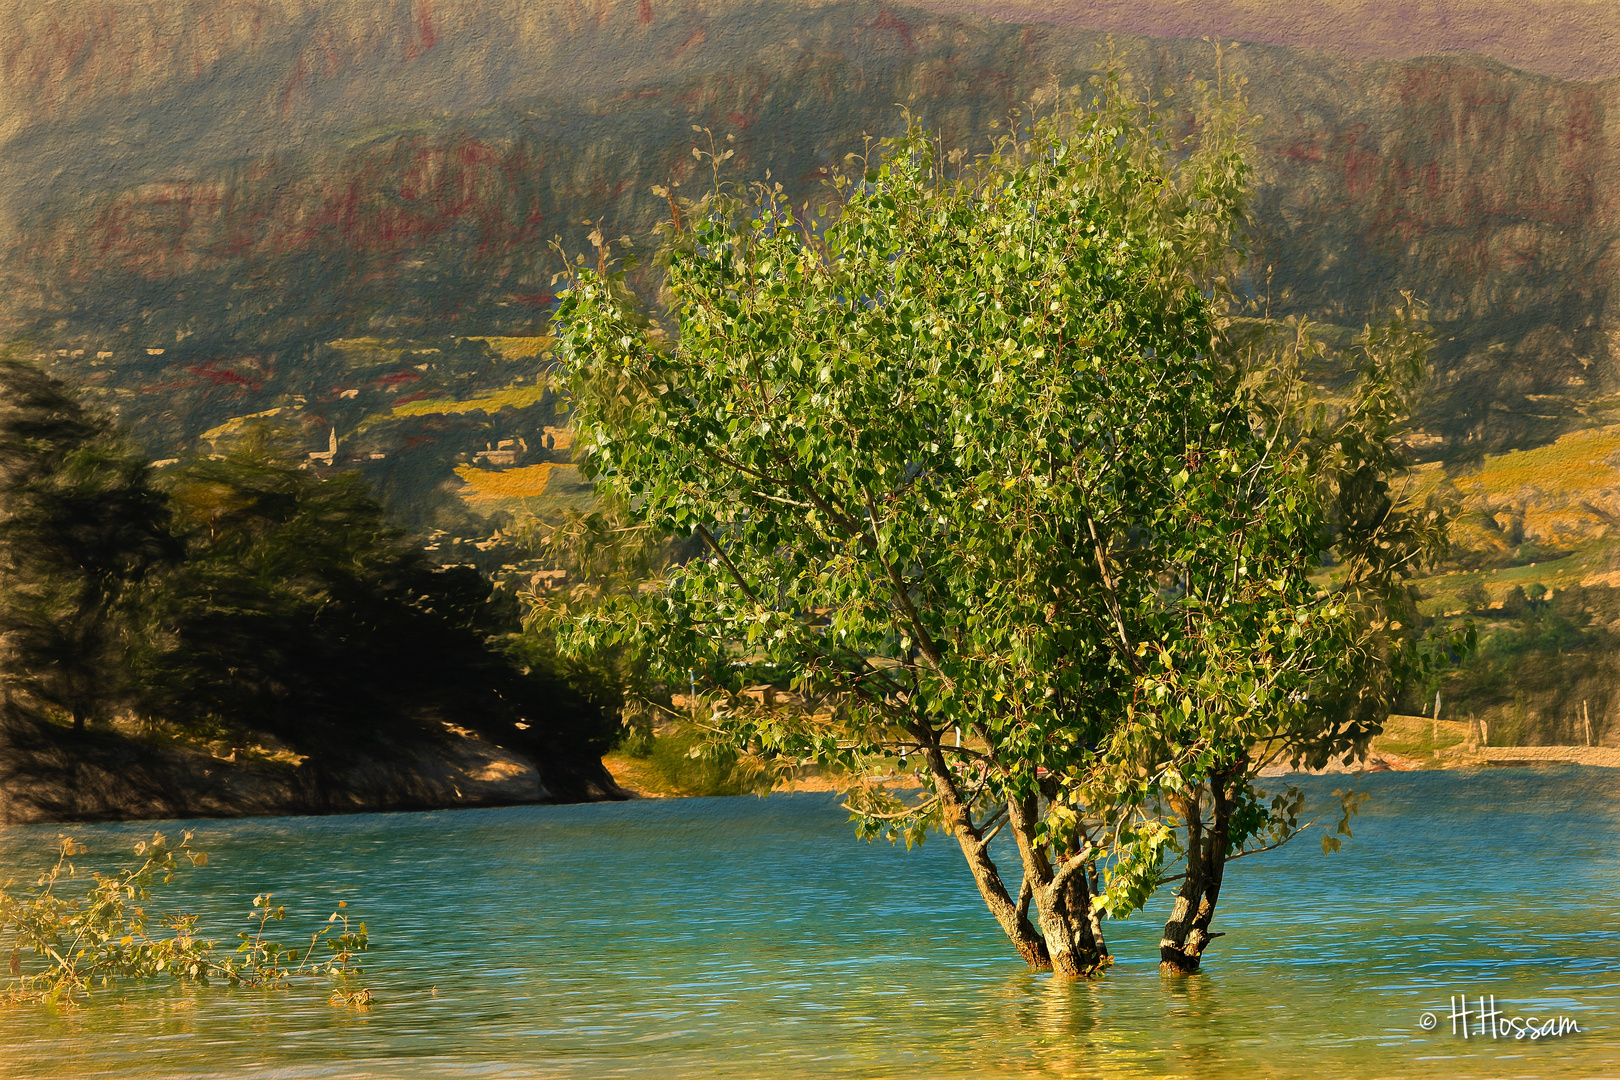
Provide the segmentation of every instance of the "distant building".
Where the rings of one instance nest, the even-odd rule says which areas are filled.
[[[559,587],[565,583],[567,578],[567,570],[555,569],[536,572],[530,576],[529,583],[532,588],[547,591]]]
[[[311,461],[329,465],[333,464],[338,452],[338,439],[335,428],[331,428],[328,450],[323,452],[312,452],[308,455]]]
[[[476,452],[474,456],[475,460],[482,461],[495,466],[510,466],[516,464],[522,451],[527,451],[527,443],[520,439],[505,439],[492,446],[488,443],[485,450]]]

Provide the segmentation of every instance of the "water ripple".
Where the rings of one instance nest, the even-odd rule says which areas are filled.
[[[1234,865],[1222,894],[1219,946],[1198,978],[1161,980],[1154,962],[1164,905],[1109,929],[1120,962],[1105,979],[1073,985],[1022,970],[982,907],[951,843],[935,838],[915,852],[856,841],[833,799],[811,795],[193,824],[211,865],[183,879],[181,901],[224,938],[240,925],[253,894],[271,891],[300,919],[321,919],[340,898],[368,922],[377,946],[367,979],[378,1001],[366,1014],[332,1007],[312,988],[270,993],[158,985],[118,988],[90,1008],[61,1015],[12,1008],[0,1026],[0,1076],[325,1078],[771,1077],[1580,1076],[1616,1075],[1614,937],[1620,864],[1620,779],[1596,769],[1374,775],[1358,782],[1373,793],[1343,851],[1330,857],[1305,843]],[[1450,1035],[1451,999],[1490,994],[1508,1015],[1567,1014],[1583,1032],[1535,1044]],[[57,827],[0,829],[0,865],[23,870],[54,843]],[[76,827],[97,861],[115,857],[152,825]],[[1343,777],[1302,785],[1320,803]],[[1436,1032],[1418,1028],[1423,1011],[1442,1017]]]

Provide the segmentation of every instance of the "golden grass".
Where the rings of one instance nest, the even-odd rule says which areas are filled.
[[[1548,445],[1530,450],[1486,458],[1479,473],[1455,477],[1454,482],[1462,494],[1507,495],[1529,487],[1545,494],[1576,493],[1617,485],[1620,475],[1609,460],[1620,454],[1620,425],[1571,433]]]
[[[390,411],[394,417],[435,415],[444,415],[482,412],[492,415],[505,408],[522,409],[542,403],[549,385],[542,381],[532,384],[511,386],[481,398],[465,401],[450,399],[425,399],[398,404]]]
[[[1404,503],[1415,503],[1421,505],[1429,496],[1437,491],[1447,479],[1443,464],[1439,462],[1419,463],[1412,467],[1404,482],[1395,487]]]
[[[483,500],[494,498],[531,498],[543,496],[552,480],[553,473],[563,469],[577,474],[577,467],[552,463],[551,462],[499,471],[478,468],[471,466],[460,466],[455,469],[456,475],[468,485],[472,492],[463,492],[464,497],[470,496]]]
[[[232,418],[217,426],[202,433],[201,438],[210,441],[226,436],[240,434],[249,421],[274,417],[285,411],[294,411],[295,407],[278,407],[265,411]]]
[[[467,340],[482,341],[489,345],[504,359],[510,361],[528,360],[541,356],[549,349],[554,339],[549,335],[521,337],[475,337]]]
[[[593,484],[584,479],[576,465],[560,463],[541,464],[501,470],[482,469],[471,466],[459,466],[454,472],[465,484],[457,493],[475,512],[487,514],[496,510],[527,511],[545,517],[571,510],[588,512],[594,507],[596,498]]]

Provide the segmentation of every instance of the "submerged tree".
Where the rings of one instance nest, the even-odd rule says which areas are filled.
[[[773,186],[739,196],[723,189],[673,215],[667,279],[679,330],[668,337],[638,313],[619,272],[577,266],[558,317],[560,354],[573,381],[577,419],[596,478],[652,526],[701,538],[707,553],[674,569],[660,587],[615,597],[572,622],[564,642],[575,650],[631,647],[666,678],[734,689],[745,675],[788,681],[824,707],[808,713],[717,713],[717,735],[737,748],[844,770],[861,832],[919,838],[933,825],[954,834],[987,907],[1029,964],[1079,976],[1108,963],[1101,918],[1129,915],[1166,879],[1167,854],[1184,853],[1183,892],[1163,947],[1172,970],[1197,967],[1228,857],[1286,839],[1301,827],[1292,793],[1267,802],[1253,783],[1260,764],[1277,756],[1314,757],[1365,747],[1381,696],[1379,620],[1402,566],[1435,542],[1434,517],[1415,527],[1388,496],[1398,415],[1421,367],[1421,336],[1408,320],[1368,336],[1356,402],[1339,410],[1304,408],[1287,369],[1309,346],[1277,350],[1227,317],[1221,298],[1245,204],[1241,112],[1212,99],[1190,141],[1172,139],[1157,116],[1103,77],[1086,108],[1059,109],[966,164],[913,123],[859,177],[835,180],[835,211],[795,210]],[[915,755],[925,795],[907,803],[882,783],[900,755]],[[1005,829],[1014,839],[1023,884],[1009,889],[990,844]],[[1349,569],[1331,578],[1323,557],[1334,548]]]
[[[1113,851],[1107,910],[1126,913],[1160,884],[1179,882],[1176,902],[1160,943],[1161,966],[1172,974],[1196,971],[1213,936],[1210,931],[1227,861],[1282,844],[1302,831],[1303,795],[1291,784],[1270,795],[1257,784],[1262,769],[1278,761],[1322,767],[1331,759],[1364,755],[1404,684],[1421,678],[1461,642],[1428,644],[1400,631],[1414,604],[1404,581],[1414,570],[1445,555],[1445,513],[1437,502],[1408,500],[1392,485],[1407,471],[1402,437],[1425,366],[1428,340],[1420,311],[1410,301],[1386,323],[1363,331],[1350,352],[1358,375],[1345,401],[1313,401],[1303,368],[1323,355],[1307,324],[1215,318],[1211,349],[1227,366],[1228,387],[1249,434],[1220,446],[1213,462],[1189,461],[1186,485],[1200,487],[1213,504],[1193,511],[1193,533],[1208,542],[1178,550],[1157,571],[1159,586],[1125,621],[1141,658],[1124,724],[1076,791],[1081,804],[1119,807],[1129,842]],[[1362,795],[1344,791],[1336,831],[1345,836]],[[1164,873],[1167,855],[1174,853],[1180,873]],[[1323,851],[1338,850],[1339,839],[1324,834]]]

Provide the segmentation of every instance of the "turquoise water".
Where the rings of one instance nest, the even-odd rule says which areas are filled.
[[[369,1011],[330,1006],[319,983],[271,992],[162,985],[101,990],[86,1009],[57,1014],[23,1006],[0,1010],[0,1075],[24,1077],[1142,1077],[1547,1077],[1620,1075],[1620,775],[1598,769],[1376,774],[1357,783],[1373,794],[1342,853],[1326,857],[1314,839],[1232,866],[1215,929],[1225,931],[1201,975],[1176,981],[1157,974],[1153,918],[1111,925],[1118,965],[1101,980],[1070,984],[1025,971],[983,909],[953,843],[937,837],[915,851],[859,842],[830,796],[802,795],[410,814],[193,823],[211,864],[181,879],[183,901],[221,940],[234,938],[256,893],[270,891],[298,917],[323,918],[340,898],[368,922],[375,946],[365,979],[376,999]],[[1571,1016],[1581,1032],[1536,1042],[1451,1035],[1449,997],[1490,995],[1505,1015]],[[0,862],[16,869],[69,830],[97,854],[119,854],[151,824],[0,830]],[[1343,777],[1308,782],[1324,797]],[[1420,1029],[1422,1012],[1438,1014],[1437,1031]]]

